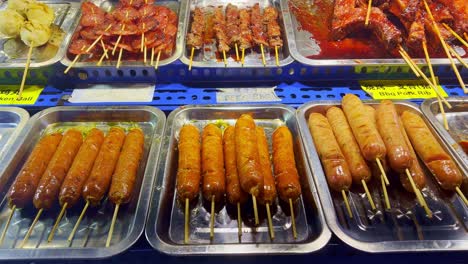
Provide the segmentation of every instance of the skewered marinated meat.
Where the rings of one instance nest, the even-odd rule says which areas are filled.
[[[258,3],[257,3],[252,7],[251,14],[251,28],[253,37],[253,41],[258,45],[262,45],[268,47],[267,37],[263,27],[263,17]]]
[[[226,22],[223,10],[223,7],[218,7],[215,9],[214,16],[214,23],[213,30],[215,31],[216,37],[218,44],[218,51],[222,53],[225,52],[229,52],[230,48],[229,43],[229,38],[226,33]]]
[[[239,13],[239,19],[240,25],[239,23],[240,35],[240,47],[242,50],[251,48],[252,46],[252,32],[250,28],[251,18],[249,9],[241,9]]]
[[[282,47],[283,43],[282,39],[281,38],[281,30],[279,25],[277,21],[278,19],[278,12],[275,7],[271,6],[268,7],[264,9],[263,19],[264,23],[267,27],[267,33],[270,46],[275,47]]]
[[[453,25],[453,29],[457,32],[459,33],[468,32],[468,5],[466,0],[436,0],[439,2],[445,5],[448,9],[451,14],[454,18]]]
[[[234,44],[239,42],[241,38],[240,36],[240,32],[239,23],[240,25],[239,16],[239,12],[238,7],[229,3],[226,8],[226,15],[227,25],[226,32],[229,37],[230,37],[229,42],[231,46]]]
[[[203,36],[205,24],[204,15],[202,10],[198,7],[196,7],[193,13],[193,21],[191,26],[191,30],[187,37],[187,45],[196,49],[200,49],[203,45]]]

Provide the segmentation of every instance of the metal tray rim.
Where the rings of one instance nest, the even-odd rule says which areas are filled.
[[[158,251],[169,255],[178,256],[196,255],[200,256],[211,255],[251,255],[266,254],[270,255],[291,254],[300,254],[311,253],[319,250],[326,246],[331,238],[332,234],[326,223],[324,213],[310,169],[306,163],[306,173],[312,190],[311,191],[317,207],[318,216],[322,222],[322,231],[314,241],[310,243],[294,244],[229,244],[217,245],[173,245],[166,243],[160,238],[151,224],[147,224],[145,232],[146,238],[150,245]],[[188,105],[180,107],[171,112],[167,120],[164,136],[163,151],[159,154],[164,156],[164,152],[168,149],[173,131],[173,123],[176,116],[182,112],[193,109],[227,109],[240,110],[264,108],[264,109],[279,108],[285,109],[291,113],[294,119],[295,108],[282,104],[251,104],[241,105],[231,104],[215,105],[211,105]],[[161,189],[154,186],[154,192],[150,207],[153,207],[153,202],[157,202],[156,208],[150,208],[150,212],[148,216],[147,223],[152,223],[156,222],[159,215]],[[167,164],[168,154],[165,159],[160,157],[157,175],[157,180],[155,184],[162,180]],[[302,140],[299,140],[303,151],[304,147]],[[175,250],[180,248],[188,250]]]
[[[3,147],[4,149],[3,154],[1,151],[0,154],[0,164],[3,164],[3,162],[8,163],[10,159],[4,160],[7,156],[6,153],[9,152],[9,148],[13,148],[14,144],[14,143],[19,136],[20,136],[22,131],[26,128],[26,125],[30,117],[29,113],[25,110],[23,108],[15,107],[0,107],[0,111],[7,111],[12,112],[18,115],[20,119],[20,121],[15,129],[15,130],[6,143]]]
[[[148,159],[155,162],[147,162],[143,175],[142,183],[140,189],[134,224],[141,227],[135,228],[124,238],[116,244],[113,244],[109,247],[71,248],[48,248],[26,249],[0,249],[0,260],[19,260],[42,259],[100,259],[107,258],[123,252],[132,246],[139,238],[144,231],[149,205],[151,194],[151,187],[155,178],[154,176],[157,168],[156,164],[159,158],[159,153],[161,145],[156,139],[159,135],[160,138],[165,128],[166,119],[165,115],[160,109],[149,106],[116,106],[112,107],[80,106],[59,106],[45,109],[35,114],[28,122],[28,129],[23,129],[22,140],[17,140],[16,144],[20,147],[34,124],[39,121],[41,116],[59,111],[77,111],[96,110],[103,111],[126,110],[141,110],[149,112],[156,116],[161,124],[159,129],[155,126],[151,139],[151,145],[148,151]],[[9,152],[10,155],[15,152]],[[3,176],[3,170],[0,171]]]
[[[372,253],[399,252],[417,252],[440,251],[459,251],[468,249],[468,241],[452,240],[435,240],[413,241],[395,241],[373,242],[362,242],[347,235],[340,227],[334,210],[324,210],[325,217],[330,229],[338,238],[350,246],[362,251]],[[339,105],[342,101],[334,100],[325,100],[323,101],[311,101],[300,106],[296,112],[296,116],[299,123],[300,132],[303,143],[307,147],[305,151],[308,159],[308,163],[314,175],[315,184],[318,186],[328,186],[313,140],[308,128],[307,122],[305,118],[305,112],[314,105]],[[334,208],[329,188],[321,188],[318,190],[321,199],[323,208]],[[395,101],[393,102],[407,106],[421,113],[417,104],[405,101]],[[363,100],[364,103],[378,103],[378,100]],[[434,248],[434,245],[440,245],[446,247]],[[460,162],[455,161],[460,168]],[[443,241],[449,242],[444,246]]]

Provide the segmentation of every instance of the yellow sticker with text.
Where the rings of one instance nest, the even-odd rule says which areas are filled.
[[[25,85],[20,99],[19,96],[19,86],[5,85],[0,85],[0,105],[30,105],[35,104],[36,101],[44,88],[43,86],[33,85]]]
[[[364,80],[360,82],[361,88],[367,93],[374,99],[378,100],[385,99],[420,99],[435,98],[437,95],[435,91],[423,80]],[[444,97],[448,97],[448,96],[444,89],[440,85],[436,85],[440,94]]]

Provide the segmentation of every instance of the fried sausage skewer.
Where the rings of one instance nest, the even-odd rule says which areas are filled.
[[[297,201],[301,194],[301,189],[298,172],[296,167],[292,135],[287,126],[281,126],[275,130],[272,136],[273,154],[273,161],[275,177],[279,196],[284,202],[289,202],[291,214],[292,230],[294,239],[297,239],[297,234],[294,213],[293,203]]]
[[[201,149],[200,142],[200,134],[198,128],[192,125],[184,125],[180,130],[178,146],[179,153],[177,179],[177,194],[179,200],[185,203],[185,213],[184,236],[184,243],[188,243],[189,235],[189,202],[198,196],[201,177],[201,162],[200,153]]]

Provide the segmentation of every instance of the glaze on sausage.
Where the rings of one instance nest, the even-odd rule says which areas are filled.
[[[247,194],[242,189],[240,185],[239,176],[237,170],[236,158],[235,137],[235,127],[229,125],[225,130],[223,136],[223,141],[224,159],[226,179],[226,191],[227,199],[229,203],[235,205],[238,203],[244,203],[248,198]]]
[[[268,146],[268,144],[264,129],[261,127],[257,126],[256,129],[258,150],[259,154],[259,160],[261,171],[264,177],[264,184],[262,196],[260,198],[260,202],[263,204],[273,204],[277,196],[275,184],[275,179],[272,172],[272,168]]]
[[[197,127],[190,125],[184,125],[181,129],[179,135],[178,149],[179,151],[177,178],[177,189],[178,199],[183,202],[187,199],[190,201],[196,198],[199,193],[201,177],[201,154],[200,133]]]
[[[222,132],[220,128],[213,124],[207,124],[202,131],[202,149],[201,153],[202,165],[203,196],[208,201],[220,202],[224,198],[225,192],[225,180],[223,150],[223,145]]]

